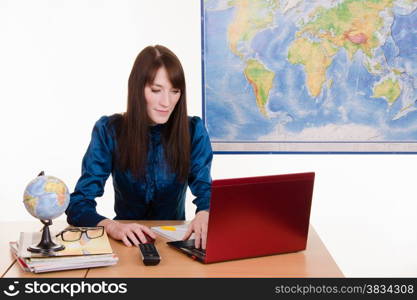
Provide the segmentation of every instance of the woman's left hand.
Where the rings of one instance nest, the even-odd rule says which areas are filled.
[[[202,248],[202,249],[206,249],[207,231],[208,226],[209,212],[204,210],[197,212],[194,218],[191,222],[188,227],[188,229],[183,238],[183,240],[187,240],[191,235],[194,231],[195,237],[195,248],[200,248],[200,244]]]

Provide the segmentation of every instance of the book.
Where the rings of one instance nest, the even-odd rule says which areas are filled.
[[[30,271],[28,266],[24,260],[24,259],[19,257],[18,254],[18,246],[17,242],[10,242],[10,248],[13,256],[16,260],[23,271],[29,272]]]
[[[184,224],[180,225],[176,225],[160,226],[151,227],[152,230],[163,237],[164,237],[172,241],[175,241],[182,240],[188,228],[188,224]],[[190,238],[190,239],[194,238],[194,233],[193,233]]]
[[[11,252],[21,269],[27,272],[39,273],[55,271],[110,266],[115,264],[119,261],[117,255],[113,252],[106,233],[99,238],[93,239],[84,238],[78,241],[72,242],[63,242],[60,238],[54,239],[55,243],[64,244],[65,248],[64,250],[45,255],[38,253],[32,253],[27,250],[28,246],[38,243],[42,232],[21,232],[19,242],[15,241],[9,243]]]
[[[77,241],[71,242],[63,241],[60,237],[52,239],[56,244],[61,244],[65,246],[64,250],[51,253],[49,256],[66,256],[81,255],[104,254],[108,254],[112,253],[112,249],[106,233],[104,231],[104,235],[98,238],[90,239],[83,235],[81,239]],[[45,257],[45,255],[38,253],[33,253],[27,250],[28,247],[34,244],[37,244],[41,240],[42,232],[20,232],[19,246],[20,244],[18,256],[23,258],[34,257]]]

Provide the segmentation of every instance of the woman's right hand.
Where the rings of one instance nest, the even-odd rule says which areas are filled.
[[[111,237],[116,240],[121,240],[125,245],[129,247],[133,245],[137,246],[141,243],[146,243],[147,239],[145,235],[147,235],[153,239],[156,239],[156,235],[152,231],[151,229],[146,226],[136,223],[121,223],[114,220],[104,219],[97,224],[97,226],[103,226],[107,234]]]

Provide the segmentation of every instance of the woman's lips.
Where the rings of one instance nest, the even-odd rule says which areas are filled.
[[[164,115],[169,113],[169,110],[160,110],[156,109],[156,110],[159,114],[163,114]]]

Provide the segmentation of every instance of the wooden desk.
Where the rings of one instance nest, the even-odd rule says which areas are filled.
[[[159,237],[155,243],[162,260],[158,266],[144,266],[140,258],[139,249],[135,247],[126,247],[121,242],[110,239],[111,245],[114,251],[119,257],[119,262],[116,266],[36,274],[23,272],[10,253],[8,242],[14,240],[18,240],[20,231],[33,231],[42,229],[42,223],[34,221],[35,222],[18,222],[0,223],[0,248],[2,252],[0,259],[0,273],[2,277],[79,277],[83,278],[94,277],[215,277],[335,277],[343,277],[342,273],[313,228],[310,226],[307,249],[301,252],[223,262],[205,265],[191,259],[185,255],[166,245],[166,239]],[[149,226],[156,226],[173,224],[177,225],[185,223],[181,221],[139,221],[137,222]],[[57,231],[68,225],[62,221],[57,221],[52,225],[51,230]]]

